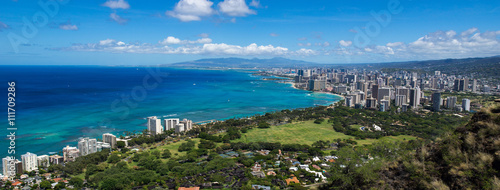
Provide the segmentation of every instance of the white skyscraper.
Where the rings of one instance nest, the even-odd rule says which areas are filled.
[[[82,138],[78,143],[78,148],[80,152],[80,156],[84,156],[89,154],[97,152],[97,140],[95,139],[89,139],[87,136],[86,138]]]
[[[462,99],[462,106],[463,110],[468,111],[470,111],[470,100],[468,99]]]
[[[102,139],[104,143],[108,143],[110,144],[112,148],[116,148],[116,136],[109,133],[106,133],[102,135]]]
[[[184,124],[179,123],[179,125],[178,123],[175,127],[175,133],[185,132],[184,131],[184,127],[185,129]]]
[[[457,101],[457,97],[455,96],[451,96],[447,98],[447,108],[450,109],[455,109],[455,106]]]
[[[170,130],[175,129],[175,127],[179,122],[179,118],[171,118],[169,119],[164,119],[165,130],[167,131]]]
[[[15,163],[15,159],[9,156],[8,156],[2,159],[3,176],[15,176],[16,172]]]
[[[161,125],[161,120],[156,117],[157,116],[151,116],[153,117],[148,117],[148,128],[147,128],[150,133],[150,134],[157,135],[163,133],[163,129]]]
[[[23,170],[30,172],[30,171],[37,170],[38,168],[37,166],[38,162],[37,155],[29,152],[25,153],[27,154],[21,155],[22,161]]]
[[[71,161],[75,161],[76,158],[80,155],[80,151],[79,149],[75,147],[70,147],[68,144],[67,146],[63,148],[63,153],[64,161],[66,162]]]

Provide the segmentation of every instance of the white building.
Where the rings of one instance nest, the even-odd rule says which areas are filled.
[[[192,121],[187,119],[183,119],[183,120],[178,123],[185,125],[184,126],[184,131],[188,131],[192,129]]]
[[[84,156],[89,154],[97,152],[97,140],[95,139],[89,139],[87,136],[86,138],[82,138],[78,143],[78,148],[80,152],[80,156]]]
[[[457,101],[457,97],[453,96],[451,96],[447,98],[447,108],[450,109],[455,109],[455,106]]]
[[[175,127],[179,122],[179,118],[170,118],[168,119],[164,119],[164,123],[165,129],[166,131],[175,129]]]
[[[116,136],[112,134],[108,133],[106,133],[102,135],[102,139],[104,143],[109,143],[112,148],[116,148]]]
[[[38,167],[49,167],[50,164],[49,157],[48,155],[40,155],[42,156],[38,156],[37,159]]]
[[[29,152],[25,153],[27,154],[21,155],[22,160],[22,164],[23,170],[28,171],[28,172],[33,171],[38,169],[37,164],[38,164],[37,155]]]
[[[78,148],[76,147],[70,147],[68,144],[67,146],[63,148],[63,157],[65,162],[70,162],[75,161],[75,160],[80,154],[80,152]]]
[[[184,124],[177,124],[175,127],[175,133],[179,133],[184,132],[184,127],[185,129]]]
[[[462,109],[465,111],[470,111],[470,100],[468,99],[462,99]]]
[[[15,176],[16,172],[15,159],[13,159],[13,157],[8,156],[2,159],[2,161],[3,175],[8,177],[13,176]]]
[[[397,106],[403,106],[401,105],[406,104],[406,99],[407,101],[406,95],[396,95],[395,104]]]
[[[157,135],[163,133],[163,127],[161,125],[161,120],[156,117],[157,116],[151,116],[153,117],[148,117],[147,130],[153,135]]]

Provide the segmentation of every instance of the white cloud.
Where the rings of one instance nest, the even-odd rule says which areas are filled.
[[[455,30],[443,31],[438,31],[425,35],[410,43],[398,42],[390,42],[385,45],[375,45],[369,46],[363,49],[349,48],[349,51],[361,54],[367,53],[372,54],[377,54],[387,56],[394,56],[394,57],[408,60],[421,59],[432,59],[457,58],[491,56],[500,55],[500,31],[493,31],[481,32],[476,28],[471,28],[458,34]],[[343,39],[339,43],[343,46]]]
[[[184,22],[194,21],[198,21],[202,19],[200,17],[209,16],[215,13],[215,12],[212,8],[213,2],[212,2],[208,0],[180,0],[176,5],[173,11],[166,11],[165,15],[170,16],[176,18]]]
[[[260,7],[260,0],[252,0],[249,5],[253,7],[258,8]]]
[[[207,44],[212,42],[213,41],[209,38],[202,38],[194,41],[186,40],[181,40],[172,36],[168,36],[168,37],[161,41],[159,41],[159,44],[167,45],[176,44]]]
[[[72,24],[68,22],[69,23],[63,23],[59,25],[59,28],[63,30],[74,30],[74,31],[78,30],[78,27],[76,25],[72,25]]]
[[[300,43],[296,44],[299,46],[303,46],[307,47],[313,45],[310,43]]]
[[[212,43],[210,38],[202,38],[194,41],[178,39],[172,36],[170,36],[156,44],[142,43],[127,43],[111,39],[102,40],[98,43],[76,44],[69,47],[58,48],[54,48],[51,50],[68,51],[77,51],[100,52],[123,53],[162,54],[196,54],[219,55],[236,55],[243,56],[266,55],[275,56],[298,55],[303,56],[312,55],[316,55],[319,53],[313,50],[302,48],[302,49],[294,51],[284,47],[269,45],[257,45],[255,42],[247,46],[234,45],[222,43]]]
[[[108,7],[112,9],[129,9],[130,7],[130,5],[124,0],[110,0],[106,1],[103,5],[102,3],[102,6]]]
[[[220,12],[221,12],[230,16],[246,16],[250,14],[255,14],[257,13],[253,10],[250,10],[248,6],[246,5],[245,0],[223,0],[225,1],[219,3],[218,5]]]
[[[197,36],[204,38],[208,38],[209,36],[209,34],[207,33],[202,33]]]
[[[308,39],[305,37],[300,37],[302,38],[298,38],[297,40],[302,41],[304,41]]]
[[[352,41],[348,41],[340,40],[339,43],[341,46],[348,47],[352,45]]]
[[[126,24],[128,21],[128,19],[125,19],[115,13],[111,13],[110,16],[111,19],[116,22],[120,24]]]
[[[279,36],[279,34],[275,33],[270,33],[270,36],[275,37]]]

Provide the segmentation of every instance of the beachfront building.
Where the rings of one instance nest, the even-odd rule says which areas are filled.
[[[62,164],[64,161],[64,157],[63,157],[59,155],[51,155],[53,156],[49,156],[49,160],[51,164]]]
[[[97,152],[97,140],[95,139],[91,139],[87,137],[86,138],[82,138],[78,143],[78,148],[80,152],[80,156],[83,156]]]
[[[37,155],[29,152],[28,152],[25,154],[21,155],[22,161],[22,168],[26,171],[30,172],[38,169],[37,164],[38,164]]]
[[[156,117],[157,116],[147,117],[148,122],[147,125],[147,129],[151,135],[157,135],[163,133],[163,127],[161,125],[161,120]]]
[[[168,119],[164,119],[165,132],[166,131],[175,129],[175,127],[179,122],[179,118],[170,118]]]
[[[8,177],[13,176],[15,176],[15,159],[12,157],[8,156],[2,159],[2,161],[3,175]]]
[[[184,119],[178,123],[185,125],[184,126],[184,131],[188,131],[192,129],[192,122],[193,124],[192,120]]]
[[[179,133],[184,132],[184,125],[182,124],[177,124],[175,127],[175,133]]]
[[[37,163],[39,168],[43,168],[41,167],[45,168],[50,166],[49,156],[47,155],[40,155],[42,156],[38,156],[37,159]]]
[[[112,134],[108,133],[106,133],[102,135],[102,140],[104,143],[108,143],[111,147],[112,148],[116,148],[116,136]]]
[[[63,148],[63,154],[64,162],[66,162],[75,161],[75,160],[80,154],[80,150],[76,147],[70,147],[68,144],[67,146]]]

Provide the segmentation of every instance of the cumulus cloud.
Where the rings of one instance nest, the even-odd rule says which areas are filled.
[[[339,43],[341,46],[347,47],[352,45],[352,41],[348,41],[340,40]]]
[[[256,43],[252,43],[247,46],[234,45],[222,43],[211,43],[212,39],[202,38],[194,41],[184,40],[170,36],[156,44],[142,43],[127,43],[111,39],[102,40],[98,43],[74,44],[70,47],[54,48],[50,50],[67,51],[76,51],[99,52],[122,53],[163,54],[195,54],[218,55],[236,55],[243,56],[266,55],[275,56],[296,55],[305,56],[319,54],[316,51],[304,48],[294,51],[284,47],[269,45],[257,45]]]
[[[2,22],[0,22],[0,31],[2,31],[3,29],[7,29],[10,27],[8,25]]]
[[[200,17],[209,16],[215,13],[215,12],[212,8],[213,2],[212,2],[208,0],[180,0],[176,5],[172,11],[166,11],[165,15],[170,16],[176,18],[184,22],[194,21],[198,21],[202,19]]]
[[[165,45],[178,44],[207,44],[212,42],[212,39],[208,38],[202,38],[194,41],[186,40],[181,40],[172,36],[168,36],[168,37],[161,41],[159,41],[159,44]]]
[[[130,7],[130,5],[124,0],[110,0],[106,1],[103,5],[102,3],[102,6],[108,7],[112,9],[129,9]]]
[[[353,53],[362,54],[366,53],[383,55],[388,56],[394,56],[400,58],[415,59],[430,59],[453,58],[478,57],[483,56],[492,56],[500,54],[500,31],[491,31],[481,32],[476,28],[472,28],[459,33],[453,30],[445,31],[438,31],[430,33],[410,43],[398,42],[390,42],[384,45],[374,45],[361,49],[357,49],[351,46],[349,42],[343,40],[339,41],[339,44],[344,47],[349,47],[349,53]]]
[[[110,16],[111,20],[112,20],[120,24],[126,24],[128,21],[128,19],[125,19],[115,13],[111,13]]]
[[[230,16],[246,16],[251,14],[255,14],[257,13],[253,10],[249,9],[249,8],[245,2],[245,0],[223,0],[225,1],[219,3],[218,5],[220,12],[221,12]]]
[[[63,23],[59,24],[59,28],[63,30],[71,30],[75,31],[79,29],[76,25],[74,25],[69,22],[65,23]]]

